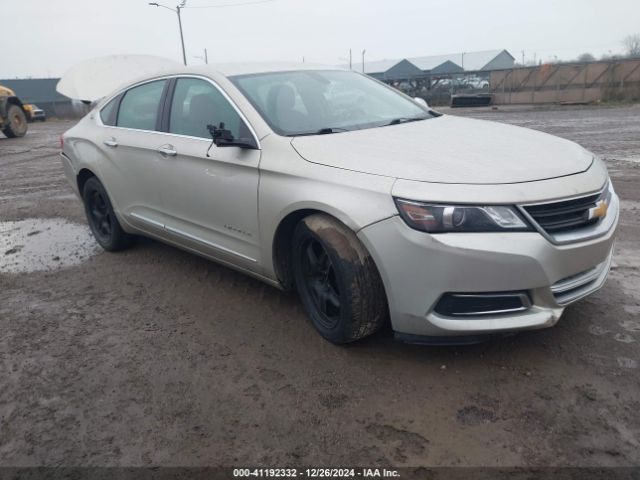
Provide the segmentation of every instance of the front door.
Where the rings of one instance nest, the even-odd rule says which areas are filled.
[[[224,125],[237,139],[251,135],[246,124],[224,94],[210,81],[200,78],[185,78],[176,79],[170,108],[165,146],[175,152],[171,162],[170,177],[162,183],[167,232],[183,244],[217,258],[256,271],[259,264],[258,193],[260,150],[211,146],[211,138],[206,125]],[[211,147],[208,157],[206,151]]]

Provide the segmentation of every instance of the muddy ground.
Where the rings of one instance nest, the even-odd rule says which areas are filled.
[[[557,327],[466,347],[418,347],[395,342],[388,330],[349,347],[335,347],[321,339],[307,322],[296,297],[180,250],[147,240],[119,255],[95,251],[74,224],[85,225],[83,210],[65,182],[57,156],[59,136],[72,123],[56,121],[32,125],[25,139],[0,139],[0,227],[4,251],[0,251],[0,342],[0,465],[257,465],[274,466],[297,465],[474,465],[502,466],[573,465],[640,465],[640,106],[617,108],[568,108],[550,110],[456,110],[451,112],[536,128],[578,141],[607,160],[623,209],[613,271],[607,285],[597,294],[568,308]],[[60,251],[39,252],[38,262],[51,270],[19,273],[20,245],[60,230]]]

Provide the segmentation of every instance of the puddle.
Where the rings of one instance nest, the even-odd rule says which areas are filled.
[[[0,222],[0,272],[11,273],[25,273],[52,270],[77,265],[101,250],[92,236],[88,226],[70,222],[64,219],[27,219],[18,221]]]

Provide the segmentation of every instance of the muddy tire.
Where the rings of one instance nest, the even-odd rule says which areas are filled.
[[[26,133],[28,128],[26,115],[19,105],[9,104],[7,111],[7,125],[2,130],[5,135],[9,138],[23,137]]]
[[[350,229],[336,219],[324,214],[314,214],[303,219],[295,228],[293,240],[293,272],[296,287],[303,305],[314,327],[327,340],[338,345],[355,341],[376,332],[388,320],[388,310],[385,292],[379,273],[372,258],[364,246]]]
[[[118,221],[106,191],[100,181],[95,177],[91,177],[86,182],[84,186],[82,195],[87,219],[92,232],[96,240],[101,247],[108,251],[119,251],[127,248],[133,244],[133,237],[124,231]]]

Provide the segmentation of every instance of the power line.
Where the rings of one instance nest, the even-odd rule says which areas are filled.
[[[252,1],[237,3],[220,4],[216,5],[192,6],[187,6],[183,8],[190,9],[196,9],[217,8],[232,7],[249,5],[253,5],[273,2],[278,0],[255,0],[257,1]]]

